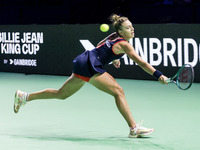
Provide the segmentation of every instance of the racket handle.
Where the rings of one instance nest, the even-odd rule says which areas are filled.
[[[169,79],[166,79],[166,83],[167,83],[171,82],[171,78],[167,78]]]

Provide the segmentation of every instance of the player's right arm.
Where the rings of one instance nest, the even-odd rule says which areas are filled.
[[[116,48],[115,50],[119,53],[126,53],[128,57],[134,61],[136,63],[146,72],[151,75],[153,75],[156,70],[155,68],[141,58],[136,52],[133,46],[127,42],[119,42],[121,43],[117,43],[115,48]],[[160,83],[165,84],[166,84],[165,79],[166,81],[167,77],[163,75],[161,75],[159,79]]]
[[[124,42],[120,42],[118,43],[114,46],[114,50],[117,54],[122,53],[126,53],[128,57],[134,61],[136,63],[145,71],[151,75],[153,75],[153,74],[156,70],[155,68],[151,66],[151,65],[143,60],[136,52],[132,45],[125,41]]]

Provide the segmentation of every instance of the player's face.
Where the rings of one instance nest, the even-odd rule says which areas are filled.
[[[128,41],[129,40],[134,37],[134,29],[131,22],[128,20],[126,20],[126,21],[122,23],[121,30],[119,30],[120,35],[126,40]]]

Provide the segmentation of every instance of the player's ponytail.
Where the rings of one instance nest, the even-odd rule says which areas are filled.
[[[119,16],[116,14],[112,14],[110,18],[110,19],[113,23],[118,21],[120,17],[121,16]]]
[[[122,23],[126,21],[127,20],[129,19],[126,17],[120,17],[120,16],[116,14],[112,14],[110,17],[110,21],[112,22],[113,26],[113,27],[119,36],[119,34],[118,30],[121,30],[121,27]]]

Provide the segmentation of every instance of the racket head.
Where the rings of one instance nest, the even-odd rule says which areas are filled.
[[[184,65],[178,70],[176,78],[176,83],[179,88],[183,90],[186,90],[190,88],[194,80],[194,71],[193,67],[189,64],[186,64]]]

